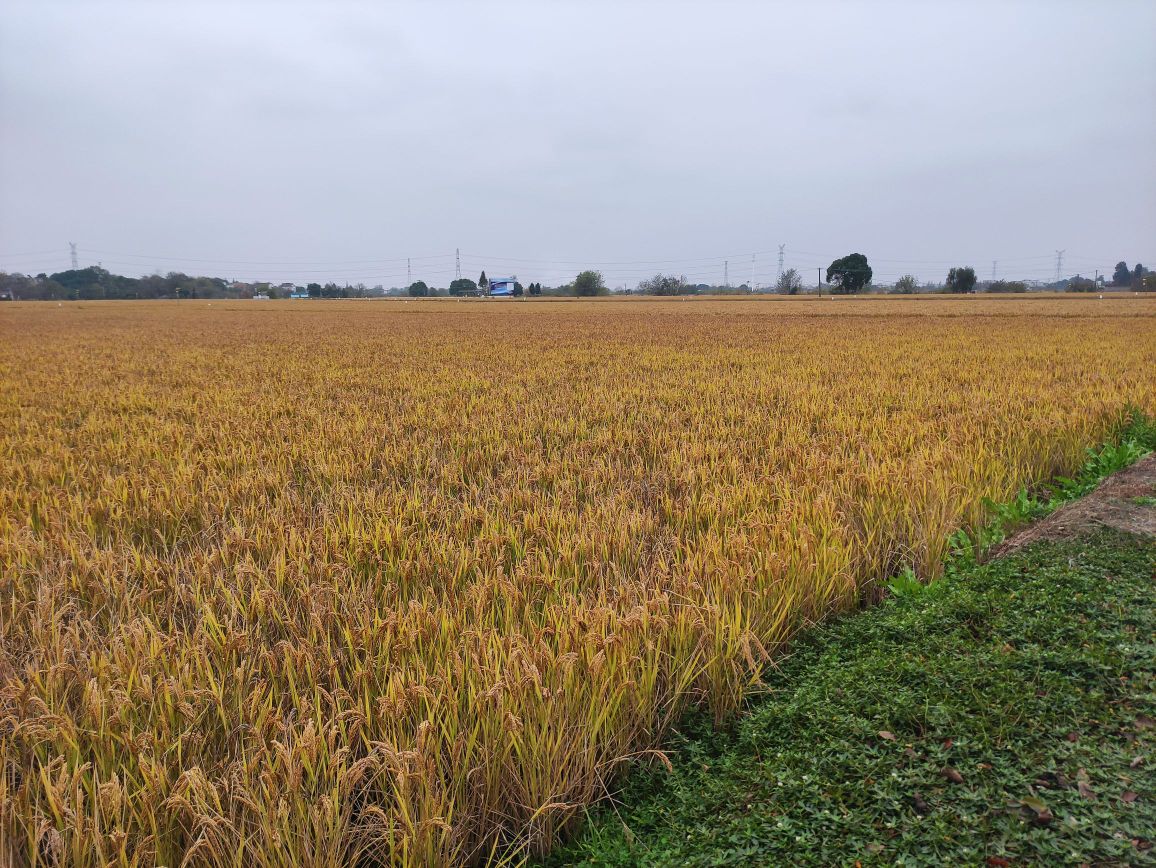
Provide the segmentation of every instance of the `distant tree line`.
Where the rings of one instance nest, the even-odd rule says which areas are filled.
[[[265,296],[271,298],[286,297],[299,289],[312,298],[337,298],[367,297],[375,293],[363,284],[349,285],[310,283],[305,287],[290,289],[283,285],[266,282],[230,282],[221,278],[189,275],[179,272],[149,275],[138,278],[116,275],[98,265],[48,274],[30,275],[0,272],[0,296],[21,300],[187,299],[246,298]]]
[[[457,297],[481,296],[489,293],[490,283],[483,270],[477,281],[458,277],[445,289],[437,289],[420,279],[405,287],[386,291],[379,287],[311,282],[304,287],[264,282],[250,283],[230,282],[217,277],[191,276],[177,271],[134,278],[115,274],[97,265],[49,274],[0,273],[0,298],[31,300],[177,299],[248,298],[257,297],[361,298],[376,295],[406,295],[417,298],[445,295]],[[971,293],[981,290],[993,293],[1027,292],[1028,284],[1017,280],[996,280],[980,283],[972,266],[957,266],[950,269],[942,285],[921,284],[913,274],[901,275],[888,291],[904,294],[927,292]],[[872,288],[873,271],[864,254],[854,252],[831,262],[824,277],[833,294],[854,294]],[[637,288],[625,292],[659,296],[698,294],[750,293],[754,290],[746,284],[737,287],[689,283],[685,275],[659,273],[638,283]],[[610,294],[602,272],[585,269],[569,283],[550,288],[533,281],[527,287],[515,281],[513,295],[593,297]],[[1156,292],[1156,274],[1138,262],[1131,269],[1125,261],[1118,262],[1108,286]],[[803,291],[803,276],[793,267],[780,274],[772,291],[792,295]],[[1050,288],[1087,293],[1105,284],[1078,275],[1045,285]]]
[[[194,277],[178,272],[134,278],[113,274],[98,265],[86,268],[33,276],[16,273],[0,273],[0,292],[21,300],[86,300],[109,299],[203,298],[217,298],[230,296],[230,291],[225,281],[218,278]]]
[[[1121,261],[1116,264],[1112,278],[1111,285],[1116,287],[1149,290],[1156,289],[1156,285],[1149,279],[1152,275],[1151,271],[1140,263],[1136,263],[1133,269],[1129,269],[1126,261]]]

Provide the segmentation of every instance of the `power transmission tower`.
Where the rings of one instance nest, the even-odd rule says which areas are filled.
[[[778,279],[781,280],[784,269],[784,260],[785,244],[780,244],[778,247]]]
[[[724,283],[723,281],[724,288],[729,286],[729,260],[724,260]]]
[[[992,264],[992,272],[991,277],[992,281],[995,281],[997,276],[997,269],[998,261],[993,259]]]
[[[71,266],[72,270],[78,270],[78,261],[77,244],[69,241],[71,261]]]
[[[460,252],[460,248],[455,249],[455,279],[461,279]]]
[[[407,258],[407,286],[412,286],[412,276],[411,269],[410,260],[411,259]]]
[[[748,285],[748,291],[753,293],[755,288],[755,276],[756,260],[757,254],[753,253],[752,256],[750,281]]]
[[[1057,282],[1061,280],[1062,261],[1065,250],[1056,250],[1056,280]]]

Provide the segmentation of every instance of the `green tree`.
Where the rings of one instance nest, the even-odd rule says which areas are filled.
[[[991,283],[986,291],[994,293],[1021,293],[1027,291],[1027,285],[1022,281],[997,280]]]
[[[448,292],[452,296],[459,296],[476,293],[478,286],[474,281],[468,278],[458,278],[451,282]]]
[[[608,291],[601,273],[593,270],[587,270],[578,274],[573,283],[574,294],[578,296],[592,296],[605,295]]]
[[[1142,285],[1144,275],[1147,271],[1142,264],[1138,263],[1134,266],[1133,277],[1131,283],[1137,287]]]
[[[945,284],[945,291],[953,293],[970,293],[974,291],[977,279],[974,268],[969,267],[954,267],[950,269]]]
[[[412,297],[425,297],[429,295],[429,287],[424,281],[418,280],[411,284],[408,288],[408,294]]]
[[[802,284],[802,277],[796,269],[790,268],[783,272],[778,278],[776,282],[775,288],[777,292],[790,295],[797,294],[801,288]]]
[[[114,283],[114,276],[106,270],[98,266],[91,266],[83,269],[69,270],[52,274],[49,279],[63,287],[68,294],[69,298],[86,300],[106,298],[110,295],[109,291]]]
[[[873,273],[865,256],[859,253],[853,253],[832,262],[826,272],[826,281],[834,286],[833,292],[848,294],[857,293],[871,281]]]
[[[1119,287],[1124,286],[1128,286],[1132,281],[1132,275],[1126,262],[1121,261],[1116,264],[1112,280],[1112,284]]]
[[[641,280],[638,285],[638,293],[662,296],[672,296],[684,293],[687,289],[687,282],[685,276],[664,275],[660,273],[648,279]]]
[[[312,282],[307,285],[307,291],[310,298],[320,298],[322,289],[320,283]]]
[[[542,289],[541,284],[537,282],[530,284],[529,291],[529,295],[533,296],[537,296],[541,295]]]
[[[484,293],[488,293],[489,289],[489,283],[484,270],[483,269],[477,283],[478,288]]]
[[[515,284],[513,290],[513,295],[518,297],[523,296],[524,292],[524,286],[519,282],[515,281]]]

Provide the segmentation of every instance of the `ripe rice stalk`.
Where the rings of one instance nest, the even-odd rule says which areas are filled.
[[[22,866],[201,865],[504,864],[547,849],[635,758],[655,757],[677,716],[694,704],[722,719],[734,712],[798,629],[876,597],[887,578],[906,567],[933,578],[956,529],[981,524],[985,505],[1081,466],[1087,448],[1113,436],[1129,406],[1156,414],[1156,299],[855,301],[820,307],[805,300],[492,305],[289,303],[258,312],[245,303],[6,305],[0,323],[0,861]]]

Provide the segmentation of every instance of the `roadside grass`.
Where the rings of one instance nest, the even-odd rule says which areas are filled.
[[[658,764],[632,772],[614,801],[592,811],[580,836],[548,858],[546,865],[721,865],[1156,864],[1156,734],[1156,609],[1153,605],[1156,544],[1107,530],[1075,540],[1039,543],[986,565],[977,559],[983,548],[1002,539],[1009,527],[1051,511],[1156,447],[1156,427],[1137,414],[1114,442],[1090,453],[1076,477],[1060,481],[1041,497],[1024,494],[973,537],[960,534],[942,580],[925,586],[907,572],[896,577],[883,604],[817,628],[795,643],[791,655],[765,677],[766,690],[730,731],[715,730],[706,714],[690,714],[677,729],[668,753],[673,771]]]
[[[1022,488],[1015,497],[1001,504],[985,499],[985,507],[990,519],[989,523],[972,534],[961,532],[954,537],[953,558],[973,557],[1035,520],[1045,517],[1063,505],[1090,493],[1108,476],[1129,466],[1156,449],[1156,420],[1133,408],[1125,412],[1121,426],[1115,437],[1100,447],[1087,449],[1085,462],[1073,477],[1059,477],[1034,489]],[[1137,505],[1148,505],[1152,498],[1137,499]]]

